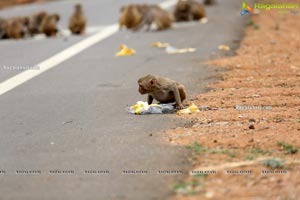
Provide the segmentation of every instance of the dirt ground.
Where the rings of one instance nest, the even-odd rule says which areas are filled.
[[[246,29],[244,38],[234,57],[211,61],[207,64],[227,69],[222,75],[222,80],[217,83],[210,85],[211,91],[205,94],[198,94],[192,102],[202,109],[199,113],[187,114],[178,116],[189,122],[189,126],[177,128],[164,133],[164,142],[171,145],[179,145],[186,146],[191,152],[190,159],[196,171],[183,182],[172,186],[176,195],[173,199],[182,200],[205,199],[273,199],[292,200],[300,199],[300,84],[300,13],[295,14],[287,13],[282,14],[260,10],[260,13],[252,16]]]

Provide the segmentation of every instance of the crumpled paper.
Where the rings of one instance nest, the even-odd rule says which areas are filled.
[[[176,54],[189,53],[194,52],[197,50],[194,48],[185,48],[179,49],[175,47],[171,46],[167,46],[169,47],[166,47],[166,52],[169,54]]]
[[[179,49],[176,47],[172,46],[168,43],[159,42],[155,42],[151,44],[151,46],[159,48],[165,48],[166,53],[169,54],[176,54],[189,53],[194,52],[197,50],[194,48],[185,48]]]
[[[147,102],[139,101],[134,105],[128,108],[128,112],[134,114],[138,115],[155,114],[160,114],[169,113],[173,111],[174,111],[174,106],[169,104],[153,104],[149,105]]]

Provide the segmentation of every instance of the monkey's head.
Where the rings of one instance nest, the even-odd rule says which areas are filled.
[[[60,15],[58,14],[54,14],[51,16],[54,20],[55,18],[55,20],[57,23],[60,19]]]
[[[155,76],[151,75],[147,75],[147,76],[142,77],[138,80],[139,90],[138,88],[139,93],[143,95],[144,94],[151,93],[154,89],[156,86],[157,80]]]
[[[40,22],[47,16],[47,12],[43,11],[42,11],[38,13],[37,12],[36,18],[38,22]]]
[[[188,2],[184,0],[180,0],[179,2],[178,0],[178,4],[177,2],[176,8],[178,11],[185,12],[190,10],[190,6]]]
[[[29,17],[23,17],[22,20],[22,22],[24,26],[28,26],[29,24]]]
[[[120,13],[123,13],[126,7],[127,6],[121,6],[120,11]]]
[[[81,11],[82,9],[82,5],[80,4],[76,4],[75,7],[76,12],[77,11]]]

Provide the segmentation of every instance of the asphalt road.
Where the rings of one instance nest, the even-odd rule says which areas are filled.
[[[92,199],[135,199],[139,200],[158,199],[166,199],[171,194],[170,185],[177,180],[183,179],[183,175],[158,175],[157,170],[188,170],[190,166],[186,158],[187,153],[183,148],[169,146],[161,144],[159,131],[184,124],[174,115],[135,116],[126,112],[126,106],[133,104],[139,100],[146,100],[146,96],[139,95],[136,82],[139,77],[149,73],[170,77],[186,85],[190,98],[193,94],[205,91],[206,84],[215,73],[214,69],[203,64],[207,60],[226,55],[216,49],[219,44],[227,44],[235,48],[242,36],[246,18],[239,16],[241,2],[234,0],[220,1],[218,5],[206,8],[209,21],[206,25],[194,22],[176,25],[174,29],[161,32],[150,31],[133,33],[129,31],[119,32],[96,44],[46,72],[0,96],[0,170],[7,172],[0,175],[0,199],[52,200],[57,199]],[[0,83],[22,72],[21,70],[7,70],[2,66],[33,66],[93,34],[89,33],[83,36],[49,39],[27,39],[19,41],[8,40],[0,41]],[[116,22],[120,6],[130,2],[130,0],[86,0],[82,3],[89,21],[89,27],[100,27],[99,31]],[[50,12],[57,12],[63,16],[59,26],[66,30],[68,18],[76,1],[57,2],[24,6],[0,11],[0,17],[7,17],[29,14],[38,10],[46,10]],[[151,47],[151,43],[158,41],[167,42],[177,47],[192,47],[198,49],[195,53],[172,55],[167,55],[164,50]],[[137,51],[137,55],[130,57],[114,57],[120,44],[126,44]],[[15,170],[41,170],[41,175],[17,175]],[[123,175],[122,170],[148,170],[146,175]],[[52,175],[47,172],[54,170],[74,170],[74,174]],[[109,170],[110,174],[87,175],[84,170]],[[138,2],[161,3],[157,0],[145,0]]]

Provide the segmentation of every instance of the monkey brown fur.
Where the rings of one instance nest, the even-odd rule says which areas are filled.
[[[19,39],[23,38],[26,32],[25,29],[27,28],[24,28],[28,25],[29,19],[26,17],[18,17],[16,18],[8,19],[5,26],[6,28],[5,36],[4,37],[6,38]]]
[[[51,15],[47,15],[43,20],[40,29],[41,32],[45,34],[45,35],[49,37],[55,37],[58,31],[57,27],[57,23],[60,19],[60,16],[57,14],[53,14]]]
[[[138,4],[129,4],[131,5],[121,7],[121,11],[122,13],[120,19],[119,18],[120,30],[124,25],[127,29],[131,29],[135,31],[140,29],[144,27],[146,25],[148,31],[150,28],[152,23],[156,24],[157,28],[157,30],[163,30],[171,27],[172,21],[172,20],[168,12],[156,5]]]
[[[6,20],[1,18],[0,19],[0,39],[4,38],[6,34]]]
[[[41,32],[41,25],[45,17],[48,15],[47,12],[43,11],[36,13],[30,16],[29,18],[28,29],[28,33],[32,36],[36,34],[41,33],[40,30]]]
[[[204,4],[207,5],[212,5],[216,3],[215,0],[204,0]]]
[[[75,4],[75,11],[71,17],[69,21],[69,27],[70,31],[74,34],[83,34],[85,30],[86,24],[86,18],[83,12],[81,4],[77,4],[76,6]]]
[[[171,103],[176,102],[176,107],[180,109],[181,109],[185,108],[182,102],[186,99],[186,91],[184,86],[175,81],[168,78],[155,76],[149,74],[149,75],[142,77],[138,80],[139,88],[138,90],[140,94],[148,94],[148,104],[152,104],[152,103],[154,99],[158,101],[160,103]]]
[[[182,21],[199,20],[205,17],[206,17],[205,10],[202,4],[199,3],[193,0],[179,0],[177,4],[176,5],[174,13],[175,21],[179,22]]]
[[[171,16],[170,16],[168,12],[156,5],[144,5],[144,10],[143,21],[139,26],[139,28],[145,25],[147,25],[147,30],[151,30],[150,29],[152,23],[156,24],[157,28],[157,30],[162,30],[166,29],[171,28],[172,22]]]
[[[142,21],[142,15],[140,9],[142,9],[140,5],[136,4],[129,4],[131,5],[123,6],[120,8],[121,16],[119,19],[119,26],[121,30],[123,28],[121,27],[126,27],[128,29],[133,29],[137,27]]]

